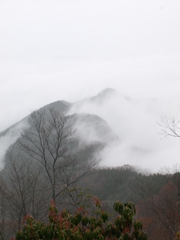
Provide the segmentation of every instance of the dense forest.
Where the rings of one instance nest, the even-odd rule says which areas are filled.
[[[114,168],[110,169],[101,169],[90,171],[81,184],[89,188],[91,193],[101,198],[105,208],[112,214],[112,203],[117,200],[124,202],[131,200],[136,204],[137,212],[137,218],[141,220],[146,231],[149,239],[174,239],[175,235],[179,229],[179,200],[180,188],[179,190],[180,182],[180,174],[178,173],[170,174],[167,172],[163,174],[144,175],[136,172],[132,169],[120,168]]]
[[[155,174],[147,176],[137,173],[132,169],[114,168],[110,169],[92,169],[77,185],[70,189],[71,193],[71,197],[76,198],[76,201],[73,200],[73,205],[78,206],[85,203],[87,207],[89,207],[87,199],[90,194],[99,198],[102,203],[103,209],[107,211],[109,215],[109,219],[114,219],[113,203],[118,200],[122,202],[127,202],[130,200],[135,203],[137,212],[136,217],[137,219],[142,221],[145,230],[149,239],[174,239],[175,236],[179,228],[179,210],[178,201],[179,195],[180,175],[179,173],[162,175],[164,174]],[[21,203],[20,198],[13,200],[18,202],[10,203],[12,200],[11,198],[7,203],[4,199],[2,194],[1,196],[1,231],[4,226],[4,237],[0,239],[8,239],[13,236],[18,229],[21,229],[24,215],[20,213]],[[45,202],[44,193],[40,192],[41,195],[36,203],[37,204],[34,208],[35,212],[33,213],[26,198],[27,210],[26,214],[30,213],[38,219],[44,220],[46,222],[48,200],[50,202],[50,196]],[[72,199],[69,199],[63,207],[59,206],[60,210],[67,208],[72,212],[75,210],[68,204],[72,204]],[[19,220],[17,215],[21,216]],[[13,199],[15,195],[11,195]],[[18,220],[20,224],[18,228]],[[43,211],[44,216],[41,215]],[[4,216],[4,222],[2,221]]]

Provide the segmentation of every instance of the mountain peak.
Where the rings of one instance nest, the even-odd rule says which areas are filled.
[[[93,102],[95,101],[100,103],[107,99],[107,98],[111,97],[117,93],[117,91],[111,88],[107,88],[97,94],[96,96],[90,98],[89,100]]]
[[[116,93],[116,89],[115,91],[113,88],[107,88],[103,90],[104,91],[99,92],[97,96],[104,96],[111,95]]]
[[[40,107],[40,111],[42,109],[50,109],[52,108],[56,110],[57,111],[61,111],[59,112],[66,113],[68,111],[71,105],[72,104],[68,102],[63,100],[59,100],[54,102],[53,102],[44,106],[41,108]]]

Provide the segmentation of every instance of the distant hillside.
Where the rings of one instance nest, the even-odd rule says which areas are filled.
[[[127,164],[133,165],[136,169],[147,169],[151,172],[157,172],[163,166],[169,166],[177,163],[179,158],[179,147],[177,142],[171,138],[166,141],[160,141],[161,137],[157,134],[160,130],[157,123],[163,113],[162,105],[160,101],[147,98],[139,99],[129,98],[121,93],[111,88],[107,88],[100,92],[96,95],[77,102],[71,103],[63,100],[54,102],[42,107],[39,110],[54,108],[56,110],[67,116],[71,119],[71,126],[77,131],[78,139],[78,144],[74,144],[80,148],[96,143],[104,146],[99,156],[102,160],[102,166],[121,166]],[[18,139],[23,128],[27,128],[29,115],[23,119],[7,129],[0,133],[0,143],[1,147],[0,152],[0,159],[2,159],[8,147]]]
[[[63,113],[64,114],[68,111],[71,105],[72,104],[65,101],[57,101],[53,103],[51,103],[39,109],[40,110],[44,109],[48,109],[52,108]],[[28,119],[30,115],[27,116],[21,120],[0,133],[0,138],[7,135],[9,133],[13,131],[15,135],[18,131],[19,131],[22,125],[26,125],[28,123]]]
[[[121,94],[115,90],[111,88],[107,88],[100,92],[95,96],[88,98],[86,98],[80,101],[73,103],[70,108],[70,113],[74,111],[74,112],[79,111],[84,111],[86,107],[91,106],[99,105],[103,105],[107,103],[115,97],[117,97],[123,101],[127,101],[131,100],[127,97]]]
[[[78,147],[78,151],[81,151],[80,155],[85,157],[85,153],[88,153],[87,158],[90,156],[89,146],[91,150],[91,156],[94,150],[97,156],[97,151],[100,151],[106,144],[110,144],[113,142],[118,140],[117,136],[108,125],[107,122],[95,114],[80,113],[78,114],[70,114],[69,117],[71,126],[76,132],[76,140],[74,140],[74,146]],[[4,131],[0,133],[0,140],[6,149],[16,141],[19,137],[24,128],[28,128],[29,124],[28,123],[30,115],[28,116],[8,128]],[[69,111],[76,103],[70,103],[63,100],[61,101],[57,101],[49,104],[35,111],[47,110],[53,108],[55,111],[60,112],[66,116]],[[102,92],[95,97],[92,97],[89,101],[105,101],[106,97],[110,95],[115,93],[115,90],[109,89]]]

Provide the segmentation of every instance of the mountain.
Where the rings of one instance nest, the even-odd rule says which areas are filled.
[[[86,98],[80,101],[73,103],[70,107],[70,109],[69,113],[71,114],[74,112],[86,112],[89,108],[93,108],[94,106],[98,107],[97,106],[101,107],[104,106],[110,102],[114,102],[113,101],[118,99],[119,102],[123,104],[124,103],[129,101],[131,99],[121,94],[115,90],[111,88],[107,88],[105,89],[97,94],[98,95],[88,98]]]
[[[108,89],[105,89],[99,93],[95,96],[90,98],[85,99],[82,101],[81,102],[81,103],[86,102],[91,102],[102,103],[108,99],[106,98],[109,98],[117,94],[117,91],[111,88],[106,88]]]
[[[0,133],[0,143],[1,147],[0,152],[0,166],[2,166],[2,163],[4,155],[9,146],[15,142],[20,136],[23,129],[28,127],[28,120],[30,116],[29,114],[28,116],[27,116],[18,122],[14,124],[5,130],[1,132]],[[64,114],[66,114],[69,109],[70,109],[71,105],[72,104],[65,101],[57,101],[53,103],[51,103],[39,109],[40,110],[53,108],[57,111],[59,111],[63,113]]]
[[[24,127],[28,124],[28,120],[30,116],[29,114],[28,116],[27,116],[21,120],[0,133],[0,138],[5,136],[10,133],[15,136],[20,130],[21,128],[22,130],[22,124]],[[64,114],[66,114],[69,109],[70,109],[71,103],[69,103],[65,101],[61,100],[63,101],[57,101],[53,103],[51,103],[39,109],[40,110],[46,109],[50,109],[53,108],[54,110],[62,112]]]
[[[57,101],[41,108],[40,110],[54,108],[69,117],[73,129],[77,131],[76,146],[80,147],[81,151],[85,153],[88,146],[100,146],[95,150],[99,151],[99,155],[102,160],[102,166],[122,166],[126,164],[133,166],[137,169],[141,166],[141,169],[150,169],[151,172],[158,171],[163,166],[171,167],[172,165],[177,163],[179,158],[179,144],[176,139],[168,138],[168,141],[160,141],[161,137],[157,133],[161,130],[157,122],[164,114],[166,105],[159,100],[151,99],[147,97],[139,98],[129,98],[111,88],[107,88],[96,95],[77,102],[71,103],[64,101]],[[0,133],[0,158],[1,160],[9,146],[15,142],[20,135],[21,129],[28,127],[29,114],[27,117]]]
[[[45,110],[53,108],[54,110],[59,111],[63,114],[65,114],[66,115],[73,107],[77,107],[78,105],[82,105],[85,103],[102,103],[102,104],[109,98],[113,96],[119,94],[115,90],[111,88],[107,88],[99,93],[95,96],[90,98],[85,99],[79,102],[71,103],[68,102],[63,100],[59,100],[55,102],[49,104],[37,110],[37,111],[40,110],[46,109]],[[0,133],[0,138],[5,136],[10,133],[15,136],[20,130],[23,127],[21,126],[25,127],[28,123],[28,119],[30,115],[27,116],[21,120]],[[82,119],[82,116],[81,117]],[[87,121],[87,118],[86,119]]]
[[[93,153],[97,155],[97,151],[102,150],[106,145],[119,140],[117,136],[112,130],[107,123],[107,122],[100,117],[94,114],[82,113],[73,113],[68,116],[71,127],[76,131],[73,146],[77,148],[80,155],[88,158],[93,156]],[[1,148],[3,145],[3,150],[0,154],[1,162],[5,152],[11,144],[12,146],[16,141],[20,136],[22,131],[29,127],[29,122],[30,114],[23,119],[10,127],[4,131],[0,133],[0,138]],[[60,112],[65,115],[67,115],[69,111],[73,104],[62,100],[63,101],[57,101],[49,104],[36,111],[46,110],[45,111],[53,108],[56,111]],[[102,94],[100,94],[102,101],[103,99]],[[105,95],[109,95],[106,90]],[[94,98],[97,100],[97,97]]]
[[[49,109],[53,109],[52,108],[56,111],[58,111],[62,113],[62,114],[66,114],[70,108],[72,104],[72,103],[67,102],[67,101],[62,100],[60,101],[61,100],[54,102],[47,105],[39,109],[40,110],[47,109],[45,110]]]

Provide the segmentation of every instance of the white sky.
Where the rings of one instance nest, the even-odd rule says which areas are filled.
[[[63,99],[69,101],[75,101],[95,94],[107,87],[111,87],[128,96],[145,97],[155,97],[180,103],[180,13],[180,0],[153,0],[149,1],[139,0],[60,0],[20,0],[0,0],[0,110],[0,132],[28,114],[33,110],[54,101]],[[179,109],[175,108],[174,114]],[[169,111],[167,103],[167,112]]]

